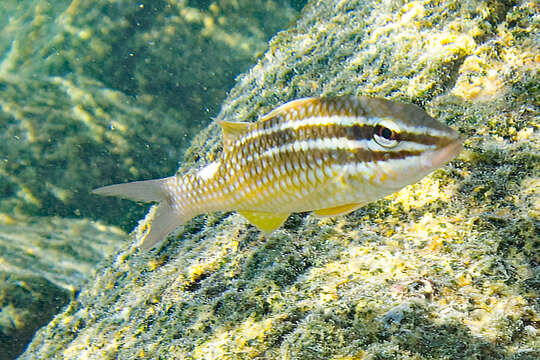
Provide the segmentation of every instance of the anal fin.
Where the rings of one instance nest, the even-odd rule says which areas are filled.
[[[280,227],[290,215],[289,213],[270,213],[266,212],[244,211],[239,211],[239,213],[247,219],[250,223],[254,225],[262,231],[269,233]]]
[[[359,208],[365,204],[355,203],[351,203],[353,204],[348,204],[336,207],[328,208],[324,209],[320,209],[313,212],[314,215],[320,217],[325,217],[334,216],[345,215]]]

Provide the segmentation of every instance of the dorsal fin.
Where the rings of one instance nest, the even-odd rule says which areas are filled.
[[[223,141],[223,145],[224,149],[229,148],[236,139],[246,133],[250,127],[251,123],[247,122],[233,122],[222,120],[217,120],[218,125],[222,128]]]
[[[309,98],[303,98],[291,101],[284,104],[274,109],[270,112],[262,117],[261,117],[260,121],[265,121],[287,112],[292,108],[299,108],[310,102],[318,102],[321,100],[318,98],[311,97]]]

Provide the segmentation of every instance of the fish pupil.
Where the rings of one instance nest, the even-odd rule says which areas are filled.
[[[375,134],[387,140],[395,140],[396,138],[396,133],[390,129],[386,127],[379,125],[378,124],[375,128]]]

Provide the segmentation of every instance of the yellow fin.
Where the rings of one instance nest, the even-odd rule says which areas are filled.
[[[349,204],[331,208],[321,209],[317,210],[313,212],[315,216],[322,217],[333,216],[344,215],[349,213],[361,207],[364,204],[354,203],[353,204]]]
[[[283,224],[290,214],[289,213],[283,214],[270,213],[266,212],[242,211],[238,212],[247,219],[250,223],[254,225],[261,230],[269,233],[280,227]]]
[[[291,109],[292,108],[297,108],[302,106],[310,102],[314,102],[321,101],[317,98],[316,98],[310,97],[312,98],[303,98],[291,101],[284,104],[272,110],[272,111],[265,115],[259,120],[264,121],[265,121],[275,117],[280,114],[285,113]]]
[[[230,147],[234,140],[247,132],[251,124],[252,123],[246,122],[233,122],[221,120],[218,120],[217,123],[221,127],[223,136],[223,144],[224,148]]]

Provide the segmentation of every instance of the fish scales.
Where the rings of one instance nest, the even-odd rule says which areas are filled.
[[[305,196],[305,192],[311,192],[313,188],[323,183],[327,177],[315,177],[316,167],[331,166],[327,162],[330,157],[323,155],[321,150],[306,142],[307,139],[322,138],[335,138],[334,128],[328,127],[317,133],[307,134],[317,126],[313,125],[296,129],[291,128],[271,130],[282,122],[299,120],[302,113],[306,116],[311,116],[309,111],[301,111],[295,109],[295,114],[287,113],[275,118],[279,121],[271,121],[259,123],[243,137],[236,142],[230,151],[233,154],[242,150],[247,144],[252,143],[257,146],[247,146],[248,151],[253,152],[246,154],[249,160],[243,170],[247,175],[245,181],[241,183],[235,182],[236,186],[242,185],[249,188],[252,197],[259,201],[249,202],[249,206],[257,205],[259,209],[266,211],[275,211],[284,207],[284,201],[297,200]],[[247,209],[242,200],[239,204],[234,204],[236,208],[240,210]],[[227,157],[224,157],[223,167],[227,169]],[[285,164],[285,171],[280,171],[282,164]],[[326,148],[326,152],[332,151]]]
[[[218,122],[223,130],[224,148],[219,160],[208,165],[194,174],[108,186],[94,190],[96,194],[118,196],[140,201],[159,201],[160,205],[142,246],[146,248],[153,246],[175,228],[198,214],[217,211],[237,210],[251,222],[264,231],[271,231],[280,226],[292,212],[314,211],[318,216],[331,216],[348,213],[367,203],[392,193],[409,184],[417,181],[455,156],[461,150],[461,141],[457,132],[435,120],[415,106],[378,98],[364,97],[301,98],[280,106],[255,123]]]

